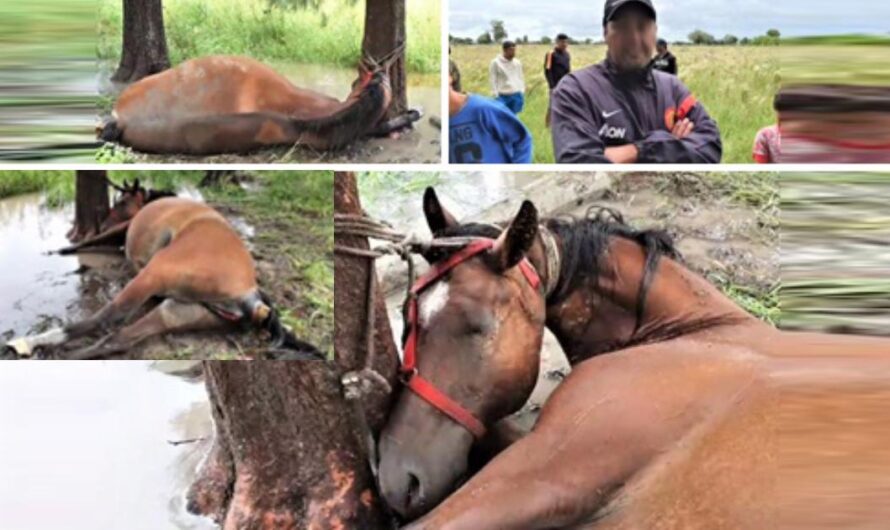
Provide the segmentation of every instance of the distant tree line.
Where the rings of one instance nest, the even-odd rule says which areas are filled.
[[[702,45],[754,45],[758,46],[779,44],[781,35],[778,29],[769,29],[764,35],[753,37],[738,37],[729,33],[720,39],[705,31],[697,29],[688,35],[688,41],[680,41],[673,43],[679,45],[689,44]],[[454,44],[472,45],[477,44],[483,45],[498,43],[508,40],[509,35],[503,20],[491,20],[490,28],[475,38],[467,37],[458,37],[449,35],[450,42]],[[516,37],[512,40],[519,44],[550,44],[554,41],[552,36],[541,36],[538,40],[530,39],[527,34],[520,37]],[[600,44],[604,41],[588,38],[576,40],[570,37],[570,44]]]

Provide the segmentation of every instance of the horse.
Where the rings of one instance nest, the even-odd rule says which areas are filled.
[[[418,111],[409,111],[410,118],[396,117],[390,122],[381,122],[392,100],[388,70],[399,55],[397,50],[380,62],[365,57],[359,68],[360,74],[350,93],[344,101],[307,89],[296,87],[287,78],[254,59],[234,56],[210,56],[188,60],[174,68],[144,78],[127,87],[116,100],[111,119],[100,128],[99,138],[107,142],[115,142],[146,153],[204,155],[227,153],[244,153],[276,145],[300,145],[322,151],[339,149],[368,134],[382,135],[419,119]]]
[[[435,238],[474,237],[494,242],[490,250],[454,261],[455,252],[426,255],[438,275],[418,292],[416,316],[409,313],[405,328],[416,335],[412,374],[416,372],[463,413],[455,416],[414,392],[401,392],[380,436],[379,484],[382,496],[395,511],[415,530],[595,528],[599,529],[674,528],[726,529],[864,527],[890,517],[885,495],[890,489],[890,449],[885,442],[889,429],[890,340],[779,331],[745,312],[706,280],[683,266],[671,239],[662,231],[633,229],[615,212],[604,211],[582,220],[546,219],[539,223],[534,205],[526,200],[507,227],[459,223],[440,204],[432,188],[424,194],[424,213]],[[547,400],[531,433],[502,438],[505,448],[446,500],[464,477],[471,448],[497,437],[497,421],[522,407],[534,387],[540,359],[539,348],[545,325],[554,333],[574,369]],[[543,286],[535,289],[521,280],[516,268],[527,258]],[[458,418],[475,417],[482,430]]]
[[[103,238],[117,235],[121,227],[126,229],[125,252],[127,261],[139,272],[114,299],[89,318],[53,329],[37,335],[22,337],[8,342],[6,346],[20,356],[31,356],[36,350],[59,346],[69,341],[98,332],[106,332],[132,319],[150,300],[160,298],[161,302],[136,321],[106,335],[92,345],[64,354],[64,359],[87,359],[107,356],[128,350],[148,338],[159,334],[186,331],[221,329],[235,325],[260,327],[270,333],[274,348],[291,350],[282,357],[290,359],[319,359],[323,356],[314,346],[297,338],[283,326],[270,300],[258,287],[253,259],[236,232],[222,215],[206,204],[189,199],[149,193],[136,181],[132,187],[125,186],[110,212]]]

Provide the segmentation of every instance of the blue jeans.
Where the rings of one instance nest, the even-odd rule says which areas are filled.
[[[523,110],[524,104],[524,94],[521,92],[506,95],[502,94],[495,99],[503,104],[515,114],[519,114]]]

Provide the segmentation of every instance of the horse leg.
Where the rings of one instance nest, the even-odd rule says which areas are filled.
[[[404,113],[389,120],[380,122],[367,134],[377,137],[384,137],[394,132],[411,127],[414,122],[419,121],[422,116],[422,112],[417,109],[410,109]]]
[[[158,334],[215,329],[223,327],[230,324],[200,304],[179,302],[167,298],[157,307],[133,324],[107,336],[91,346],[74,351],[65,356],[66,359],[79,360],[103,357],[129,350],[146,339]]]
[[[158,273],[157,267],[152,267],[151,263],[144,269],[110,302],[92,316],[82,321],[49,330],[41,334],[15,339],[7,343],[6,347],[15,350],[20,356],[30,356],[36,347],[56,346],[73,339],[87,335],[99,329],[107,328],[127,319],[148,301],[151,297],[161,293],[164,285],[163,280]]]
[[[528,530],[562,528],[577,522],[589,512],[591,499],[585,499],[579,488],[567,481],[562,480],[559,464],[547,458],[554,446],[559,444],[554,438],[533,432],[507,449],[467,483],[426,516],[406,526],[402,530],[472,530],[484,528],[496,528],[500,530]],[[613,489],[607,482],[602,483],[604,493]]]

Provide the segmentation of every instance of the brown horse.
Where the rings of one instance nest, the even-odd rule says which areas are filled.
[[[365,60],[352,91],[344,101],[295,86],[286,78],[260,62],[246,57],[212,56],[189,60],[172,69],[147,77],[126,88],[116,102],[111,119],[99,134],[102,140],[124,144],[143,152],[196,154],[243,153],[269,146],[297,144],[319,150],[336,150],[367,134],[380,133],[381,121],[392,100],[388,70],[398,54],[394,53],[381,63]]]
[[[408,529],[686,528],[721,529],[875,527],[890,517],[885,497],[890,488],[890,447],[884,442],[890,431],[890,340],[781,332],[745,313],[704,279],[679,264],[670,239],[662,232],[632,229],[615,214],[574,221],[550,219],[538,225],[535,209],[527,202],[505,232],[488,225],[459,225],[428,189],[423,205],[433,235],[496,237],[513,261],[526,255],[541,276],[546,295],[522,290],[514,270],[495,267],[484,254],[461,264],[420,298],[421,325],[417,353],[419,373],[489,426],[525,403],[534,385],[543,326],[535,327],[536,318],[510,322],[545,302],[547,327],[554,333],[575,368],[547,402],[532,432],[510,445],[448,499]],[[436,506],[461,480],[474,439],[468,430],[411,393],[403,391],[380,437],[380,485],[383,496],[398,513],[411,520]]]
[[[126,224],[126,258],[139,272],[114,299],[90,318],[36,335],[13,340],[6,345],[20,355],[31,355],[36,349],[60,345],[68,341],[100,331],[104,332],[130,319],[152,299],[161,298],[162,302],[135,322],[107,335],[92,345],[63,355],[67,359],[83,359],[101,357],[124,351],[154,335],[178,331],[220,329],[234,324],[251,325],[266,329],[271,333],[275,346],[292,350],[288,358],[321,358],[315,347],[298,339],[281,324],[267,297],[259,291],[253,259],[236,232],[219,212],[201,202],[177,197],[149,198],[137,182],[133,188],[126,188],[111,210],[111,232]]]

